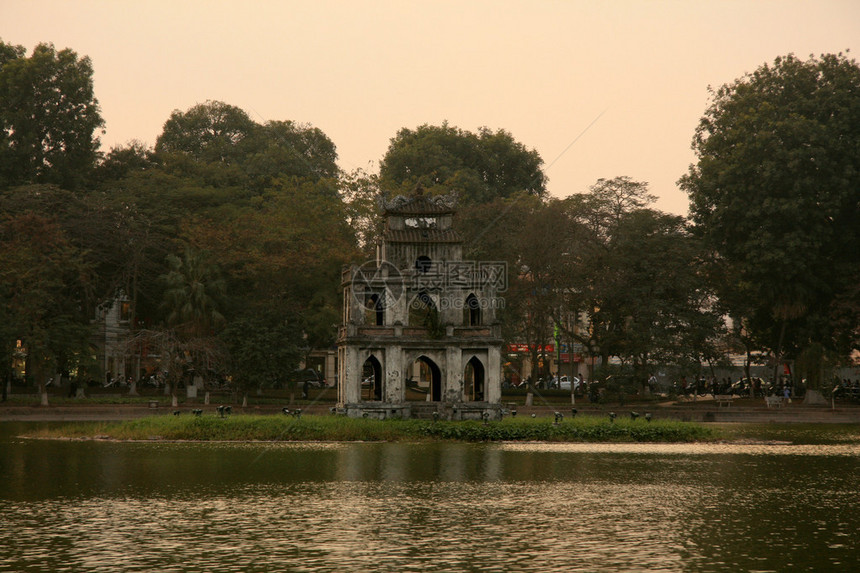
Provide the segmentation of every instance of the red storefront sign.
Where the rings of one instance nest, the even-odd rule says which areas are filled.
[[[532,349],[534,349],[535,345],[517,344],[507,344],[507,351],[511,353],[530,353]],[[547,354],[551,354],[555,352],[555,347],[552,343],[547,345],[541,346],[538,347],[538,351]]]

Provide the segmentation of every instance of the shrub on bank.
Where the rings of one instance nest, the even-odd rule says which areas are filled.
[[[434,423],[422,422],[422,432],[431,437],[467,441],[537,441],[560,442],[684,442],[708,439],[712,434],[710,429],[695,423],[671,421],[619,420],[612,422],[602,417],[581,416],[574,420],[562,421],[557,424],[546,418],[508,418],[500,422],[485,424],[481,422],[469,421],[454,423]]]
[[[334,416],[305,415],[300,418],[289,416],[236,415],[225,417],[183,414],[178,416],[156,416],[120,422],[71,424],[41,431],[41,437],[103,437],[126,440],[263,441],[394,441],[443,440],[477,442],[516,441],[580,442],[687,442],[714,438],[711,429],[697,423],[662,420],[618,420],[612,422],[604,418],[583,416],[555,424],[552,418],[512,418],[487,423],[476,421],[377,420]]]

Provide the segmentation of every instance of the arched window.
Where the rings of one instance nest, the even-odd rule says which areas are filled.
[[[481,311],[481,307],[479,299],[472,293],[466,299],[464,307],[464,324],[467,326],[480,326],[482,321]]]
[[[382,298],[379,294],[374,293],[367,296],[365,301],[366,321],[367,324],[382,326],[384,323],[384,306]]]
[[[417,327],[426,327],[432,329],[438,328],[439,324],[439,313],[435,301],[427,292],[422,290],[413,299],[409,306],[409,325]]]

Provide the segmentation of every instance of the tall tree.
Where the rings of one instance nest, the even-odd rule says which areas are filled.
[[[219,305],[224,295],[225,284],[217,267],[206,252],[187,248],[182,256],[168,255],[169,272],[162,277],[166,285],[164,296],[164,303],[167,324],[178,332],[181,338],[200,338],[213,335],[215,330],[224,323],[224,318],[219,309]]]
[[[559,268],[563,264],[565,245],[569,244],[570,226],[560,201],[552,200],[546,204],[538,201],[531,201],[532,210],[522,218],[518,230],[512,237],[516,252],[504,316],[508,334],[516,337],[512,340],[524,342],[528,345],[534,376],[549,379],[549,357],[546,353],[546,345],[552,340],[561,294],[566,286],[558,280],[561,274]]]
[[[692,144],[699,160],[679,182],[691,199],[691,214],[696,230],[733,279],[722,296],[726,301],[743,301],[730,312],[770,347],[776,356],[775,374],[783,349],[798,349],[816,341],[847,356],[851,348],[844,344],[852,338],[839,335],[840,322],[829,320],[834,306],[853,285],[860,265],[860,67],[842,54],[828,54],[803,61],[792,55],[782,57],[731,83],[711,91],[711,103],[700,121]]]
[[[79,58],[75,52],[69,49],[57,51],[52,44],[38,44],[30,57],[26,57],[24,47],[12,46],[0,41],[0,187],[36,183],[54,183],[69,189],[81,187],[95,166],[100,142],[95,132],[104,126],[97,100],[94,96],[92,63],[88,57]]]
[[[384,219],[379,201],[382,195],[377,175],[368,173],[362,169],[357,169],[343,175],[340,179],[339,192],[346,210],[346,220],[355,233],[357,242],[362,254],[367,258],[375,257],[376,242],[381,238],[384,227]]]
[[[162,133],[158,136],[155,148],[158,153],[181,153],[199,161],[229,163],[235,162],[242,151],[242,145],[251,138],[257,126],[246,112],[235,106],[216,101],[209,101],[196,105],[185,111],[174,110],[164,125]]]
[[[196,248],[206,248],[214,254],[223,270],[231,295],[225,313],[228,323],[265,324],[267,329],[292,328],[299,336],[282,338],[283,349],[275,353],[281,356],[306,356],[311,350],[330,347],[334,341],[341,313],[341,297],[338,289],[343,265],[357,257],[355,237],[346,220],[347,210],[336,190],[325,179],[315,183],[279,179],[275,186],[246,205],[212,210],[189,219],[183,230],[183,237]],[[256,384],[261,381],[252,374],[235,372],[234,379]],[[228,335],[226,339],[234,352],[244,344]],[[291,372],[297,365],[278,359],[283,372]],[[271,340],[266,336],[261,337],[261,343]],[[234,367],[241,361],[234,355]]]
[[[116,286],[112,285],[114,267],[108,259],[101,256],[115,243],[114,229],[108,220],[103,217],[104,213],[95,209],[91,197],[50,185],[39,184],[0,189],[0,213],[14,213],[18,216],[27,215],[50,221],[60,232],[64,240],[76,250],[93,270],[93,274],[81,301],[83,315],[94,313],[96,306],[115,294]]]
[[[165,285],[163,307],[166,317],[166,328],[154,329],[155,338],[160,339],[166,351],[168,379],[173,395],[173,405],[177,404],[176,387],[180,380],[204,374],[213,369],[215,356],[220,354],[220,341],[216,338],[217,330],[224,326],[225,320],[220,308],[225,294],[225,285],[218,267],[207,252],[186,248],[182,257],[170,254],[167,260],[170,271],[161,277]],[[148,335],[141,331],[139,337]]]
[[[6,337],[1,346],[8,352],[14,345],[13,339],[21,340],[27,356],[27,372],[37,384],[42,396],[42,404],[47,405],[46,385],[48,378],[59,372],[73,368],[80,359],[88,354],[90,326],[83,302],[91,277],[90,270],[80,251],[68,239],[56,222],[31,212],[0,219],[0,298],[4,307],[3,318],[7,323],[0,332]],[[7,354],[2,357],[6,363],[11,363],[11,356]]]
[[[720,323],[711,291],[707,286],[701,247],[691,234],[683,218],[648,209],[654,199],[646,184],[626,177],[619,177],[609,180],[600,179],[586,195],[575,195],[559,203],[559,210],[567,222],[550,236],[557,243],[554,270],[548,277],[557,296],[556,306],[561,312],[555,322],[568,339],[583,345],[587,354],[601,357],[601,364],[607,364],[610,357],[618,357],[633,370],[640,382],[645,383],[648,370],[657,364],[676,363],[689,359],[697,362],[713,354]],[[567,322],[561,319],[564,314],[582,319],[587,328],[579,328],[579,321]]]
[[[384,190],[411,189],[419,182],[429,190],[436,186],[457,190],[460,195],[461,204],[484,203],[522,191],[541,197],[545,196],[547,179],[542,170],[543,161],[535,150],[529,150],[509,133],[501,129],[494,132],[485,127],[474,134],[444,123],[440,126],[423,125],[413,130],[403,127],[393,139],[380,165],[380,185]]]
[[[287,177],[308,180],[332,179],[338,177],[340,173],[337,163],[337,153],[335,145],[324,132],[309,125],[290,121],[269,121],[257,128],[253,141],[249,142],[248,156],[244,162],[244,167],[256,188],[261,188],[280,178]]]
[[[114,146],[103,158],[96,167],[95,180],[103,185],[116,182],[133,173],[138,173],[150,169],[154,166],[152,159],[152,150],[147,147],[145,143],[138,140],[133,140],[124,146]]]
[[[284,177],[315,181],[339,176],[335,144],[318,128],[290,121],[269,121],[262,125],[255,122],[243,109],[218,101],[208,101],[184,111],[175,110],[165,124],[155,146],[155,152],[162,165],[174,172],[202,175],[211,183],[222,185],[240,185],[259,192],[271,185],[276,179]]]
[[[305,357],[301,351],[302,343],[302,328],[298,322],[274,313],[264,314],[247,313],[232,320],[220,335],[232,357],[231,366],[232,377],[236,388],[243,393],[243,404],[247,406],[247,394],[249,390],[284,384],[288,384],[291,391],[291,404],[295,390],[295,379],[292,375]]]

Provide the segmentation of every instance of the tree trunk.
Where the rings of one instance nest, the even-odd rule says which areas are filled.
[[[781,360],[781,353],[786,327],[787,319],[783,316],[778,342],[774,359],[774,365],[773,374],[771,382],[772,385],[776,385],[779,378],[778,373]]]

